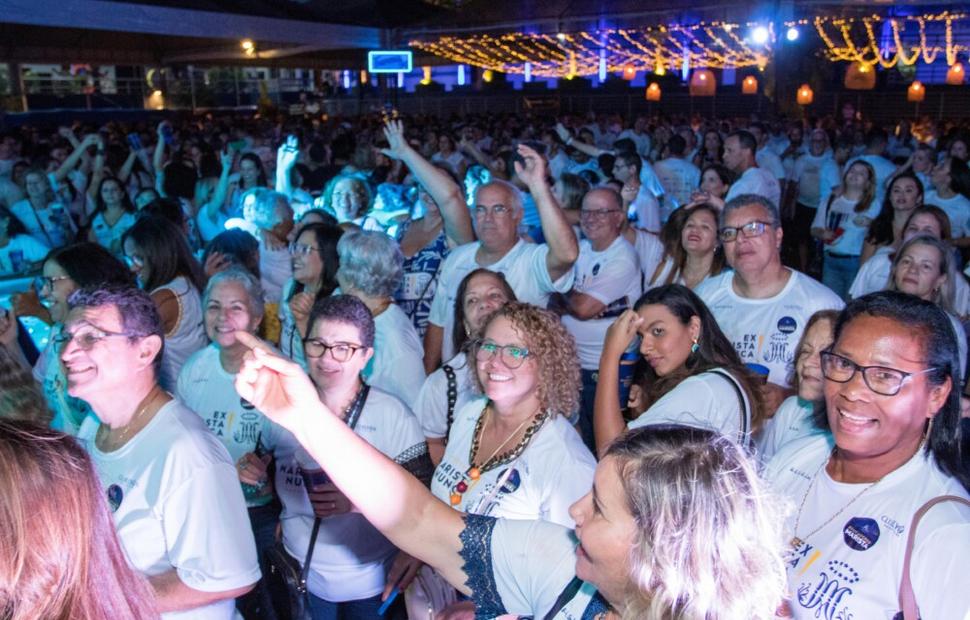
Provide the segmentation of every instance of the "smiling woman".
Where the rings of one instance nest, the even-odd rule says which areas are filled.
[[[870,294],[850,303],[837,319],[834,343],[822,356],[825,404],[816,422],[831,431],[831,436],[815,436],[788,444],[770,463],[768,475],[777,489],[798,506],[786,528],[791,537],[791,561],[788,565],[791,612],[795,618],[838,617],[875,618],[899,608],[897,590],[907,546],[905,532],[919,508],[934,497],[949,495],[966,499],[969,480],[960,453],[957,344],[947,316],[932,303],[896,291]],[[923,618],[958,618],[970,608],[970,594],[965,587],[965,559],[970,551],[970,508],[950,501],[928,512],[915,537],[910,568],[915,596]]]

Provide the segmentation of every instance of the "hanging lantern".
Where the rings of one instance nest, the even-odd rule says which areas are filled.
[[[430,66],[423,66],[422,68],[423,76],[422,80],[419,82],[423,85],[430,85],[432,81],[432,70]]]
[[[753,76],[748,75],[742,82],[742,94],[747,95],[752,95],[757,94],[758,90],[758,80]]]
[[[814,93],[808,84],[804,84],[797,90],[797,102],[799,105],[806,106],[812,104],[814,96]]]
[[[876,72],[873,66],[863,63],[854,63],[848,66],[844,82],[845,88],[852,90],[871,90],[875,87],[876,77]]]
[[[494,78],[494,74],[493,70],[489,69],[485,69],[482,74],[482,78],[484,82],[488,83],[492,82],[493,78]]]
[[[925,98],[925,87],[921,82],[917,80],[910,85],[907,91],[907,101],[912,102],[922,102]]]
[[[645,93],[645,97],[647,101],[660,101],[661,97],[662,91],[658,83],[652,81],[647,88]]]
[[[629,81],[634,79],[636,76],[636,69],[632,64],[624,66],[622,75],[624,79]]]
[[[716,80],[713,73],[709,70],[705,69],[695,70],[691,78],[689,85],[689,91],[691,96],[705,97],[714,96],[716,89]]]
[[[961,62],[957,61],[949,67],[946,76],[946,84],[951,85],[961,85],[964,83],[965,75],[964,65]]]

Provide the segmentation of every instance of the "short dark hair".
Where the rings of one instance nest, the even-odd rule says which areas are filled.
[[[457,352],[462,350],[465,345],[469,342],[470,336],[466,331],[464,325],[465,314],[463,300],[471,280],[477,276],[486,274],[495,277],[500,283],[509,301],[518,301],[513,289],[509,284],[503,273],[490,270],[486,268],[477,268],[466,275],[460,282],[455,299],[454,316],[454,327],[452,335],[453,341],[453,350]]]
[[[256,238],[247,231],[239,229],[230,229],[221,232],[212,239],[206,247],[202,259],[204,265],[211,254],[218,253],[228,258],[233,265],[237,265],[245,269],[258,278],[260,277],[259,254],[259,244]]]
[[[687,145],[685,139],[679,135],[674,134],[667,143],[668,154],[676,157],[683,157]]]
[[[643,164],[641,157],[635,152],[624,151],[617,154],[617,160],[622,161],[627,165],[636,169],[638,174],[641,171]]]
[[[750,151],[753,155],[757,150],[757,142],[752,134],[745,130],[737,130],[726,136],[729,138],[733,137],[737,138],[742,149]]]
[[[361,340],[361,344],[367,347],[373,347],[376,329],[372,313],[360,299],[352,295],[340,294],[326,297],[315,302],[311,310],[307,323],[307,332],[304,337],[308,336],[317,322],[323,320],[331,320],[357,327]]]
[[[156,378],[160,371],[164,350],[165,335],[161,318],[154,302],[146,291],[132,286],[102,286],[98,287],[87,287],[76,290],[68,299],[69,309],[80,307],[94,308],[108,306],[114,306],[118,311],[121,318],[123,330],[130,335],[130,341],[150,336],[158,336],[162,345],[153,362]]]

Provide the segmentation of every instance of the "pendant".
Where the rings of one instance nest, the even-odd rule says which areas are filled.
[[[481,473],[478,467],[473,466],[468,469],[467,474],[470,479],[477,481],[480,477]]]
[[[450,496],[450,502],[452,506],[456,506],[460,504],[462,495],[459,493],[452,493]]]
[[[797,550],[804,545],[804,541],[797,536],[794,536],[789,543],[793,550]]]

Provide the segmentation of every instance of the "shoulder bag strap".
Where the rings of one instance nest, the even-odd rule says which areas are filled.
[[[443,442],[447,445],[448,438],[454,419],[454,412],[457,396],[457,380],[455,371],[452,366],[446,364],[441,367],[447,377],[447,420],[446,431]]]
[[[727,372],[719,369],[714,369],[710,371],[722,377],[731,385],[735,392],[738,399],[740,415],[740,420],[739,443],[743,446],[747,446],[749,442],[748,434],[749,422],[749,411],[743,394],[735,378]]]
[[[300,585],[301,593],[307,593],[307,580],[315,545],[322,519],[316,516],[314,523],[307,551],[300,575]]]
[[[584,583],[579,577],[574,577],[559,596],[550,610],[544,617],[544,620],[552,620],[575,596]]]
[[[899,590],[899,603],[903,616],[903,620],[919,620],[918,608],[913,589],[910,574],[911,557],[914,545],[916,529],[920,521],[927,511],[938,503],[954,501],[965,505],[970,506],[970,501],[959,496],[945,495],[930,499],[917,510],[910,525],[903,562],[901,583]]]

